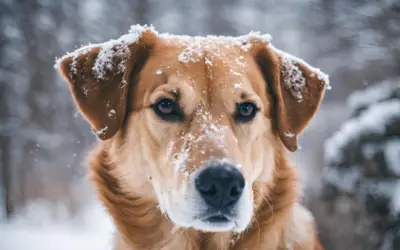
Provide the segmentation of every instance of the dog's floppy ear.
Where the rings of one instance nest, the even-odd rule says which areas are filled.
[[[254,55],[267,83],[267,89],[272,96],[274,101],[273,110],[274,117],[276,121],[275,127],[283,144],[292,152],[297,150],[297,137],[307,125],[316,112],[324,95],[325,89],[329,84],[328,76],[318,69],[312,67],[302,60],[275,48],[270,44],[266,42],[260,42],[255,46]]]
[[[99,138],[103,140],[110,138],[118,131],[124,120],[126,115],[128,93],[130,81],[138,74],[141,68],[149,56],[150,50],[156,39],[156,34],[148,28],[141,31],[132,32],[117,39],[101,44],[87,46],[70,53],[58,60],[56,65],[67,82],[69,83],[73,98],[79,110],[92,126]]]

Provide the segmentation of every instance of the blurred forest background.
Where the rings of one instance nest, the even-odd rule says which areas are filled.
[[[81,117],[73,105],[67,85],[53,68],[55,58],[84,44],[99,42],[118,37],[129,30],[131,24],[153,24],[159,32],[194,35],[216,34],[223,35],[241,35],[253,30],[272,34],[274,46],[304,59],[328,73],[333,89],[327,92],[321,110],[301,138],[302,149],[291,156],[303,174],[305,186],[304,202],[315,212],[321,238],[328,249],[400,249],[400,197],[400,156],[400,131],[396,130],[400,123],[391,123],[394,129],[387,135],[383,132],[375,134],[376,138],[386,137],[393,141],[391,148],[392,171],[388,171],[383,177],[377,173],[374,183],[385,180],[386,189],[393,194],[385,200],[380,196],[369,199],[359,184],[367,178],[365,170],[371,159],[350,155],[351,160],[338,164],[326,155],[326,150],[336,146],[336,151],[357,152],[365,143],[352,133],[345,135],[350,140],[339,145],[328,139],[347,129],[340,126],[350,119],[362,121],[359,108],[367,109],[376,102],[391,100],[387,106],[382,107],[382,112],[391,108],[390,118],[400,116],[397,106],[400,99],[400,2],[393,0],[235,0],[119,0],[115,1],[97,0],[0,0],[0,205],[0,217],[6,221],[25,213],[28,206],[35,208],[24,219],[43,224],[43,216],[52,221],[76,217],[90,204],[95,202],[89,185],[84,182],[85,169],[82,163],[85,154],[96,140],[88,125]],[[369,118],[369,125],[380,124],[379,111]],[[361,91],[372,85],[377,86],[381,84],[391,87],[378,87],[371,91]],[[338,181],[350,179],[351,185],[344,188]],[[355,177],[347,172],[355,166],[361,170],[357,170]],[[365,126],[361,123],[360,127],[351,130],[358,135]],[[327,169],[334,170],[335,174],[324,175]],[[376,164],[380,167],[383,163],[378,160]],[[378,152],[385,155],[385,148]],[[22,240],[27,234],[19,235]]]

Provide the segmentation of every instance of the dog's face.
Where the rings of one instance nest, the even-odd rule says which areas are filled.
[[[243,230],[250,222],[252,215],[252,183],[263,175],[267,180],[273,168],[273,140],[269,110],[270,102],[267,97],[264,79],[253,58],[235,47],[229,49],[222,45],[216,45],[211,48],[197,48],[203,55],[194,53],[190,56],[192,61],[183,63],[178,59],[189,44],[170,42],[153,48],[153,54],[142,69],[132,99],[133,112],[129,114],[126,126],[127,143],[139,143],[134,146],[126,146],[133,159],[125,162],[126,168],[134,173],[139,167],[146,176],[136,176],[137,181],[144,180],[151,183],[161,208],[177,225],[211,231],[234,230]],[[142,158],[139,164],[132,164],[135,158]]]
[[[138,34],[139,40],[127,45],[127,37],[106,51],[107,46],[84,49],[77,54],[62,58],[60,66],[64,76],[70,82],[74,98],[79,108],[92,125],[101,139],[106,140],[113,161],[117,167],[117,175],[125,191],[134,193],[154,200],[176,226],[207,231],[242,231],[249,225],[253,216],[254,196],[253,184],[258,181],[270,182],[275,168],[275,150],[281,142],[292,151],[296,149],[296,137],[304,128],[317,109],[327,82],[321,81],[308,65],[280,52],[259,37],[253,37],[228,40],[224,38],[192,38],[157,35],[148,29]]]

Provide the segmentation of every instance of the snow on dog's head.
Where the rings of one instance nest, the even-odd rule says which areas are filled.
[[[121,190],[152,200],[159,208],[178,227],[193,228],[206,231],[243,231],[250,223],[259,197],[269,190],[253,190],[256,182],[271,182],[275,167],[276,154],[281,151],[282,145],[294,152],[297,148],[297,138],[317,110],[328,82],[326,75],[299,59],[276,49],[270,43],[271,36],[255,32],[239,37],[224,37],[218,36],[192,37],[158,33],[151,27],[134,26],[129,34],[103,44],[90,45],[68,54],[57,61],[57,65],[70,86],[76,104],[102,141],[102,147],[110,157],[114,167],[112,171]]]

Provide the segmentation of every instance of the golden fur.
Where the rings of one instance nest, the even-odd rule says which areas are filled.
[[[296,170],[287,160],[286,148],[292,151],[297,149],[297,136],[305,127],[316,111],[322,98],[326,84],[317,77],[307,65],[295,62],[306,82],[306,87],[296,91],[301,91],[302,100],[296,99],[291,89],[285,88],[282,82],[286,74],[281,55],[261,39],[252,38],[242,44],[250,43],[250,50],[205,38],[199,46],[200,52],[192,53],[188,63],[178,59],[188,46],[189,41],[178,37],[163,37],[148,29],[140,35],[139,41],[129,45],[129,58],[124,58],[118,51],[119,47],[115,47],[111,67],[104,68],[105,76],[97,78],[93,66],[100,51],[100,47],[91,48],[75,56],[67,56],[60,61],[60,71],[70,84],[73,97],[81,112],[91,124],[101,140],[89,155],[88,162],[90,176],[96,187],[100,199],[113,219],[117,229],[115,244],[116,250],[139,249],[198,249],[204,250],[227,249],[274,249],[313,250],[322,249],[317,238],[311,214],[299,204],[299,188]],[[191,177],[210,160],[227,158],[240,165],[249,191],[251,222],[245,229],[221,232],[209,232],[179,225],[186,223],[187,215],[192,213],[185,205],[192,206],[190,189]],[[164,96],[177,99],[184,110],[185,118],[184,122],[170,123],[160,120],[149,106]],[[231,117],[235,110],[235,103],[250,100],[261,110],[250,124],[236,124]],[[177,162],[184,152],[185,156],[183,165]],[[123,72],[117,69],[121,63],[125,63]]]

